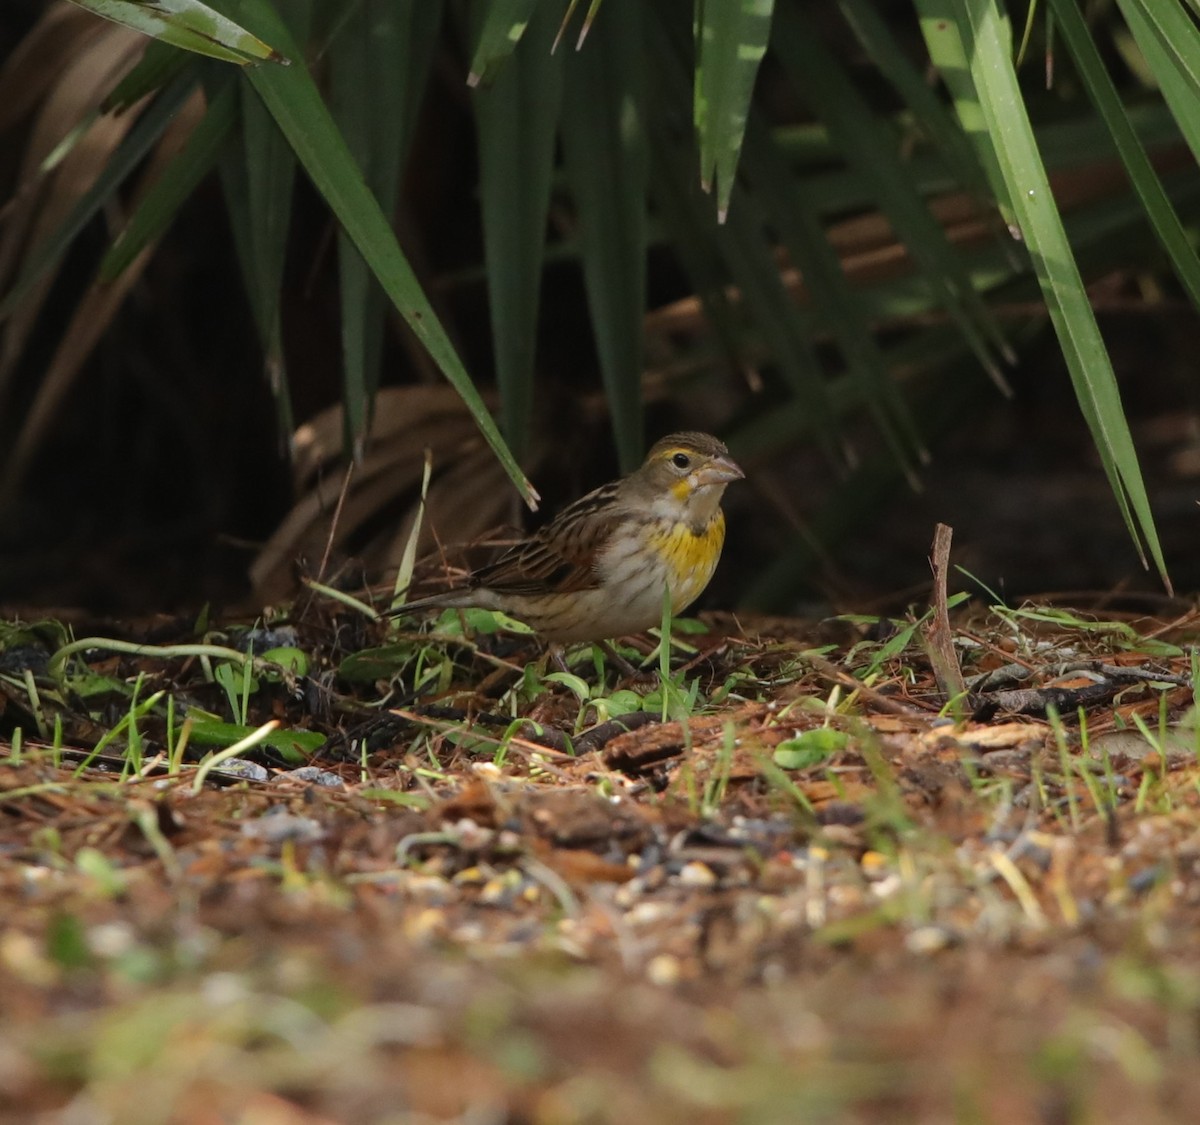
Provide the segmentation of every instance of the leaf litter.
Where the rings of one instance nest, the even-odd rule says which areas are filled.
[[[933,1119],[969,1112],[984,1120],[1181,1120],[1200,1111],[1200,753],[1195,721],[1195,611],[1165,621],[1039,608],[955,607],[937,664],[954,654],[966,691],[947,697],[923,637],[929,621],[843,619],[785,631],[712,617],[709,631],[677,637],[670,678],[624,679],[587,653],[548,683],[530,638],[462,631],[450,613],[421,633],[312,605],[294,621],[210,624],[168,620],[72,644],[60,623],[7,624],[0,633],[0,888],[6,915],[0,942],[0,1113],[12,1120],[208,1121],[231,1115],[286,1121],[749,1121]],[[657,668],[650,642],[622,652]],[[272,738],[237,749],[270,722]]]

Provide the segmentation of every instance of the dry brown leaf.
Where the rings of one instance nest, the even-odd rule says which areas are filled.
[[[140,278],[158,245],[151,242],[113,282],[94,281],[78,305],[38,386],[37,392],[3,472],[0,484],[0,508],[6,503],[20,484],[29,463],[49,429],[77,374],[131,289]],[[134,203],[141,199],[178,154],[204,113],[203,95],[197,90],[171,123],[156,147],[140,180]]]
[[[18,43],[0,70],[0,131],[4,131],[28,115],[44,98],[47,90],[60,79],[62,59],[74,57],[104,26],[95,16],[73,3],[52,3],[38,22]]]
[[[460,398],[452,387],[440,384],[382,388],[377,395],[371,430],[371,446],[389,447],[394,437],[407,435],[411,446],[418,449],[439,444],[446,440],[427,428],[440,421],[452,421],[461,424],[465,435],[475,429]],[[342,463],[344,430],[342,405],[336,403],[297,427],[294,437],[293,481],[297,491],[310,486],[323,467]]]
[[[439,543],[463,544],[475,541],[513,515],[515,495],[460,398],[450,387],[410,386],[381,389],[371,435],[362,464],[356,467],[339,514],[337,508],[345,473],[342,457],[342,406],[334,405],[296,429],[294,482],[307,488],[252,563],[248,574],[258,597],[275,600],[294,589],[293,563],[299,558],[323,558],[336,513],[339,521],[331,542],[339,552],[379,513],[396,510],[395,528],[357,545],[354,552],[372,574],[382,574],[398,566],[416,514],[426,449],[431,452],[434,467],[417,554],[426,554]]]
[[[145,38],[125,28],[105,23],[83,50],[65,62],[57,73],[59,79],[39,111],[23,157],[20,177],[0,244],[0,281],[9,282],[19,273],[24,257],[60,225],[70,211],[92,185],[137,118],[135,113],[100,116],[88,127],[56,168],[45,174],[42,167],[48,156],[87,115],[96,109],[115,83],[134,65],[144,50]],[[7,322],[0,351],[0,391],[1,395],[57,273],[51,268],[31,288]]]
[[[1029,722],[1009,722],[1000,724],[967,723],[961,726],[950,727],[944,726],[930,728],[919,735],[920,742],[928,746],[934,746],[949,737],[961,745],[974,747],[983,750],[996,750],[1017,747],[1032,739],[1039,739],[1044,735],[1045,725]]]

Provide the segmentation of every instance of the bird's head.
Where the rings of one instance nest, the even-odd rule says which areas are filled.
[[[667,508],[679,515],[679,507],[683,508],[689,521],[699,525],[707,522],[716,510],[727,484],[745,477],[744,473],[732,459],[725,445],[713,436],[699,432],[682,432],[666,436],[652,446],[641,467],[627,480],[654,506]]]

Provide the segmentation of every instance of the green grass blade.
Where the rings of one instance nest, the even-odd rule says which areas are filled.
[[[765,237],[765,219],[754,196],[743,195],[724,224],[718,224],[694,174],[693,151],[675,123],[688,98],[688,80],[684,68],[681,38],[669,12],[655,9],[649,25],[655,60],[653,94],[647,101],[655,162],[656,197],[669,200],[679,215],[668,220],[668,225],[687,238],[689,230],[697,232],[701,243],[715,245],[727,275],[737,288],[740,304],[736,314],[740,320],[750,320],[784,379],[815,424],[813,433],[831,462],[845,461],[838,444],[838,429],[827,393],[827,381],[812,344],[811,330],[783,284],[772,247]],[[697,260],[698,252],[684,243],[678,251],[683,259]]]
[[[1009,349],[989,310],[972,286],[960,256],[916,190],[889,124],[871,109],[829,50],[817,40],[792,8],[780,7],[773,44],[787,72],[815,114],[827,124],[831,137],[849,162],[871,181],[878,203],[915,262],[997,385],[1007,389],[991,350],[993,346],[1008,357]]]
[[[299,54],[292,37],[267,0],[235,0],[237,15],[267,41],[279,44],[285,53],[297,60],[291,67],[251,68],[243,71],[272,113],[302,165],[364,257],[394,304],[462,399],[489,445],[527,503],[536,504],[537,494],[520,469],[435,314],[380,207],[367,186]]]
[[[1178,73],[1188,84],[1194,97],[1200,97],[1200,34],[1194,21],[1179,3],[1165,3],[1160,0],[1118,0],[1118,6],[1129,22],[1131,13],[1153,34],[1161,48],[1172,61]],[[1138,39],[1139,45],[1144,47],[1144,40]]]
[[[702,301],[705,317],[724,352],[727,366],[737,370],[742,364],[741,319],[727,292],[728,275],[711,232],[713,221],[711,207],[694,204],[689,196],[700,191],[693,174],[694,166],[690,156],[679,162],[685,166],[679,173],[671,168],[671,140],[661,133],[661,124],[651,112],[648,123],[651,142],[651,194],[657,219],[665,231],[668,242],[688,280],[690,290]]]
[[[101,262],[99,269],[99,282],[110,283],[128,267],[146,246],[158,238],[169,225],[184,202],[213,169],[233,129],[237,113],[236,86],[227,81],[218,97],[209,104],[205,115],[180,152],[146,194]]]
[[[700,149],[700,180],[706,192],[715,188],[719,218],[723,222],[728,210],[755,80],[771,34],[774,0],[695,0],[694,19],[695,59],[694,118]]]
[[[878,12],[872,0],[838,0],[843,16],[881,74],[893,87],[911,110],[921,130],[945,157],[958,180],[980,200],[991,200],[992,191],[976,151],[953,116],[913,64],[908,53],[901,48],[887,22]]]
[[[1144,563],[1143,541],[1166,584],[1169,580],[1113,370],[1070,247],[1026,113],[1011,58],[1011,32],[992,0],[919,0],[926,36],[962,35],[963,58],[967,59],[984,121],[995,148],[997,164],[1027,246],[1081,406],[1114,493]]]
[[[761,200],[795,267],[801,271],[816,317],[835,338],[853,378],[861,384],[862,396],[898,462],[912,478],[911,458],[926,458],[913,418],[886,366],[861,300],[851,287],[835,249],[830,244],[814,207],[806,194],[803,177],[790,173],[774,146],[767,126],[751,113],[742,163],[748,180]]]
[[[222,186],[225,205],[233,235],[233,247],[238,261],[247,298],[260,341],[264,338],[265,311],[258,307],[259,295],[253,258],[248,186],[244,147],[239,136],[238,141],[228,146],[220,158],[218,171]],[[210,102],[220,95],[221,77],[211,72],[205,77],[205,90]]]
[[[547,223],[563,84],[564,53],[550,53],[562,14],[562,3],[544,3],[533,17],[516,50],[513,65],[505,68],[488,86],[474,89],[472,99],[476,114],[480,168],[480,189],[489,307],[503,430],[509,445],[519,458],[528,450],[534,395],[537,330]]]
[[[408,151],[436,45],[443,9],[440,0],[378,0],[353,6],[330,47],[331,93],[333,115],[385,216],[394,214],[403,162]],[[380,383],[387,298],[349,237],[339,229],[338,241],[343,367],[343,401],[347,446],[360,459],[375,393]]]
[[[73,2],[97,15],[174,46],[223,61],[244,65],[265,60],[282,61],[282,57],[269,46],[246,30],[198,0],[73,0]]]
[[[1200,35],[1182,12],[1164,13],[1137,0],[1118,0],[1118,5],[1159,86],[1165,100],[1194,157],[1200,162],[1200,115],[1195,111],[1200,99],[1200,80],[1196,77],[1200,69]],[[1170,35],[1163,26],[1164,19],[1169,23]]]
[[[1179,217],[1135,132],[1081,13],[1073,0],[1049,0],[1060,30],[1091,99],[1106,124],[1160,242],[1170,257],[1180,280],[1187,290],[1194,305],[1200,308],[1200,263]]]
[[[266,106],[248,85],[243,84],[241,102],[242,138],[247,190],[250,282],[255,294],[250,303],[257,313],[257,325],[264,354],[264,368],[277,411],[281,438],[290,443],[295,426],[285,362],[281,314],[282,288],[295,184],[296,159],[291,147]],[[312,17],[312,0],[285,0],[280,6],[286,14],[288,25],[299,42],[306,41]]]
[[[523,36],[537,6],[538,0],[492,0],[487,6],[475,6],[483,18],[476,39],[476,48],[470,66],[468,84],[473,87],[493,81],[501,71]]]
[[[645,315],[648,165],[642,68],[643,17],[641,0],[606,0],[604,10],[583,47],[568,62],[562,133],[566,170],[577,212],[578,234],[588,301],[620,462],[626,472],[637,466],[643,453],[642,382],[643,352],[642,320]]]
[[[767,221],[757,198],[739,190],[739,210],[731,210],[719,243],[745,307],[785,381],[816,422],[815,435],[827,457],[836,464],[844,464],[847,458],[841,446],[840,428],[828,397],[826,376],[815,350],[812,330],[783,282],[773,249],[765,236]]]
[[[972,146],[1006,222],[1015,229],[1016,219],[1011,200],[1007,197],[1007,184],[997,164],[995,148],[987,130],[987,125],[971,77],[969,62],[964,52],[963,40],[954,30],[939,23],[938,8],[928,10],[919,0],[916,5],[929,56],[951,96],[955,113],[966,137]]]
[[[710,241],[704,219],[685,199],[686,187],[666,164],[659,149],[651,145],[651,196],[657,220],[664,230],[666,242],[686,276],[689,289],[702,303],[705,318],[724,354],[724,365],[735,370],[742,366],[742,318],[732,300],[728,287],[728,275],[714,241]],[[651,120],[651,137],[657,134]],[[697,346],[704,348],[703,340]]]

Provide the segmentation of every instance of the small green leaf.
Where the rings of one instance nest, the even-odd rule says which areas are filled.
[[[51,918],[47,927],[46,936],[47,952],[51,960],[61,967],[67,969],[77,969],[87,967],[92,961],[92,955],[87,943],[84,925],[76,915],[58,911]]]
[[[389,679],[413,659],[415,647],[410,643],[371,647],[349,655],[338,666],[338,678],[348,683],[368,683]]]
[[[273,730],[261,740],[261,744],[274,750],[289,761],[303,762],[324,745],[327,736],[313,731],[287,730]],[[230,723],[202,719],[193,722],[190,731],[190,741],[198,745],[224,747],[231,746],[254,734],[257,728]]]
[[[783,769],[792,770],[804,769],[821,764],[847,746],[849,736],[845,732],[823,727],[804,732],[793,738],[780,743],[774,750],[773,761]]]
[[[70,679],[70,689],[73,694],[85,699],[93,696],[111,693],[117,693],[124,696],[128,696],[130,689],[129,685],[123,680],[108,676],[93,674],[84,674]]]
[[[244,689],[246,683],[243,668],[228,662],[224,662],[217,665],[214,671],[214,677],[218,684],[228,693],[240,696]],[[259,687],[257,680],[251,676],[249,683],[249,690],[252,694],[257,691]]]
[[[106,897],[114,898],[124,893],[127,883],[126,877],[119,867],[104,853],[93,847],[83,847],[76,854],[75,863],[80,872],[92,879],[97,886]]]
[[[374,788],[363,788],[357,790],[357,795],[363,799],[379,801],[423,811],[430,807],[431,799],[424,794],[397,790]]]
[[[614,692],[606,698],[591,701],[598,707],[603,707],[607,715],[615,717],[641,710],[645,704],[643,697],[631,690],[623,689]]]
[[[1194,23],[1180,10],[1162,11],[1172,5],[1157,5],[1153,9],[1136,0],[1119,0],[1119,6],[1174,119],[1194,157],[1200,159],[1200,117],[1195,110],[1200,91],[1200,45]],[[1167,20],[1167,28],[1157,21]]]
[[[532,635],[533,631],[529,626],[501,612],[475,608],[447,610],[437,623],[435,631],[442,635],[461,635],[465,632],[489,635],[501,631],[513,632],[523,635]]]
[[[309,668],[309,655],[301,649],[293,646],[282,646],[267,650],[260,654],[260,658],[265,661],[269,661],[280,666],[289,672],[299,676],[307,675]],[[263,673],[269,677],[275,674],[268,672]]]
[[[544,678],[544,682],[561,684],[566,687],[583,702],[588,701],[590,694],[590,688],[585,680],[574,674],[560,671],[548,674]]]

